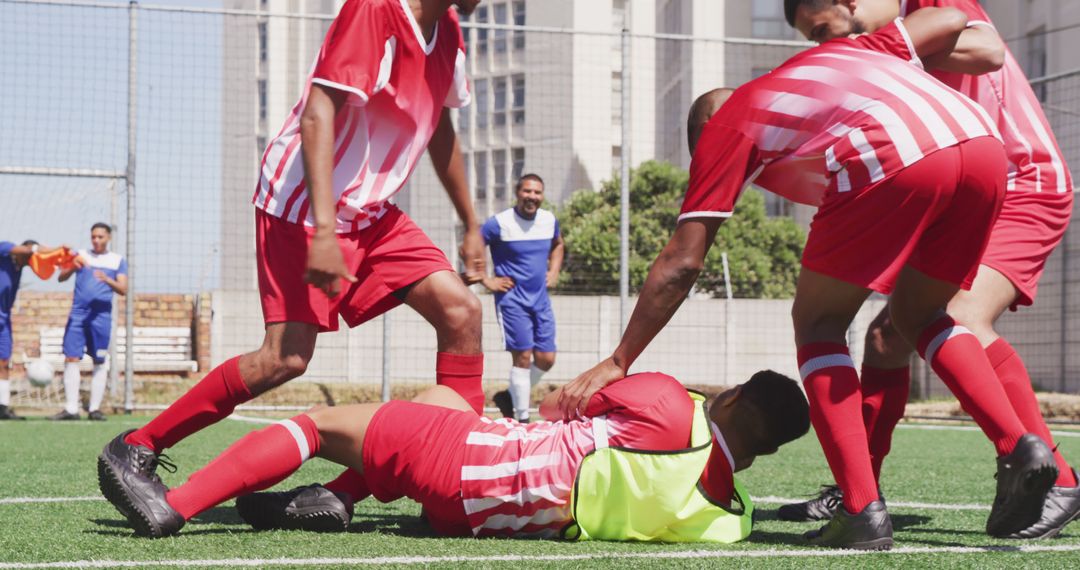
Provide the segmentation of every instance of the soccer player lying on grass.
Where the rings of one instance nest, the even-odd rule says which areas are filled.
[[[356,497],[337,497],[323,487],[242,496],[274,485],[295,472],[309,457],[318,456],[361,472],[371,496],[386,503],[406,496],[422,504],[431,528],[439,535],[628,540],[736,542],[750,534],[753,507],[732,473],[749,467],[757,456],[774,453],[779,446],[803,436],[809,429],[809,407],[796,382],[772,371],[764,371],[706,403],[704,396],[689,392],[673,377],[657,373],[635,374],[594,394],[580,417],[566,421],[541,421],[523,425],[511,419],[494,420],[478,415],[460,395],[443,386],[432,387],[412,401],[321,407],[245,436],[174,490],[159,483],[135,495],[122,510],[139,536],[172,536],[195,515],[234,497],[243,518],[257,528],[347,529]],[[558,390],[541,403],[541,416],[557,417]]]
[[[695,281],[722,222],[732,215],[738,195],[751,183],[796,201],[818,206],[806,244],[792,312],[800,371],[811,406],[811,419],[829,465],[843,493],[843,506],[823,528],[806,534],[812,544],[841,548],[886,549],[893,545],[891,521],[874,478],[863,421],[860,382],[846,343],[848,326],[871,291],[890,294],[889,308],[894,327],[934,369],[995,445],[998,454],[997,493],[986,528],[1001,537],[1025,529],[1039,518],[1044,500],[1057,475],[1053,454],[1043,440],[1027,431],[1010,404],[978,339],[945,311],[948,301],[962,288],[970,288],[1005,193],[1007,158],[992,119],[975,102],[946,87],[895,53],[915,51],[917,57],[949,50],[968,23],[963,11],[945,8],[912,14],[911,19],[930,18],[933,25],[905,27],[899,20],[870,35],[837,39],[798,54],[771,72],[737,89],[711,94],[723,103],[700,132],[690,169],[690,184],[674,234],[652,266],[627,329],[613,355],[565,386],[559,405],[564,417],[573,417],[597,391],[619,380],[679,307]]]
[[[1053,438],[1043,418],[1024,363],[1010,344],[995,331],[995,321],[1007,310],[1033,304],[1046,260],[1064,236],[1072,212],[1073,194],[1069,171],[1038,100],[1025,75],[976,0],[785,0],[787,21],[812,41],[822,42],[862,31],[873,32],[926,6],[953,6],[965,12],[970,19],[953,52],[921,58],[924,66],[936,79],[974,99],[996,121],[1009,161],[1009,189],[970,291],[960,291],[949,303],[949,311],[963,315],[965,324],[980,341],[1011,404],[1027,430],[1038,435],[1054,448]],[[893,430],[903,415],[910,385],[909,361],[913,348],[895,331],[885,310],[869,326],[861,373],[864,418],[875,479],[880,481],[881,466],[890,449]],[[1047,538],[1057,535],[1069,522],[1080,516],[1080,493],[1076,473],[1055,448],[1059,476],[1046,499],[1040,520],[1010,538]],[[810,501],[781,506],[778,516],[786,520],[821,520],[831,517],[839,503],[839,488],[830,485]],[[910,18],[904,22],[909,29],[919,24]]]

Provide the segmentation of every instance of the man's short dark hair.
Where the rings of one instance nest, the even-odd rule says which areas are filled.
[[[522,186],[525,181],[530,180],[535,181],[541,184],[541,186],[545,186],[543,179],[538,175],[534,173],[527,173],[520,177],[515,185],[515,193],[521,190]]]
[[[112,227],[108,224],[103,222],[99,222],[92,225],[91,231],[98,229],[104,229],[110,236],[112,233]]]
[[[808,403],[801,389],[796,381],[772,370],[756,372],[741,388],[740,399],[754,408],[764,429],[768,444],[775,448],[801,437],[808,432],[810,424]]]
[[[24,241],[21,245],[25,246],[29,246],[40,245],[38,244],[40,243],[35,240],[29,239]]]
[[[790,27],[795,27],[796,11],[799,6],[805,6],[810,9],[816,10],[824,8],[832,3],[832,0],[784,0],[784,7],[785,17]]]

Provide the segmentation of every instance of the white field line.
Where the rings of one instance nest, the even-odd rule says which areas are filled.
[[[441,563],[545,562],[608,560],[690,560],[736,558],[828,558],[869,555],[894,556],[929,554],[958,554],[962,555],[1017,552],[1024,553],[1056,553],[1080,551],[1080,544],[1061,545],[1027,545],[971,547],[897,547],[888,552],[818,549],[713,550],[670,551],[666,552],[601,553],[554,555],[432,556],[417,556],[350,558],[298,558],[151,560],[133,561],[111,560],[89,560],[34,563],[0,563],[0,569],[93,568],[169,567],[204,567],[208,566],[235,567],[359,565],[423,565]]]
[[[26,497],[0,498],[0,504],[18,504],[41,503],[60,503],[77,502],[100,501],[104,500],[104,497],[98,496],[77,496],[73,497]]]
[[[941,431],[968,431],[981,432],[980,428],[974,426],[956,425],[915,424],[899,424],[896,428],[902,429]],[[1051,432],[1054,437],[1080,437],[1080,431],[1072,431],[1058,430]]]

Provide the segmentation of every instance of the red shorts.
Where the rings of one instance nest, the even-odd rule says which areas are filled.
[[[265,323],[300,322],[317,325],[322,332],[338,330],[338,314],[352,328],[395,307],[402,302],[394,293],[436,272],[453,270],[445,255],[403,211],[392,206],[380,219],[363,230],[336,235],[348,270],[359,279],[354,285],[342,280],[343,292],[333,299],[304,281],[308,249],[314,229],[280,219],[256,209],[256,249],[259,287]]]
[[[991,232],[990,239],[982,259],[982,264],[994,269],[1010,280],[1019,293],[1011,308],[1015,310],[1020,305],[1032,305],[1036,296],[1038,283],[1048,258],[1063,237],[1070,221],[1073,204],[1073,192],[1049,193],[1026,191],[1009,191],[1006,195],[1001,212]]]
[[[1004,199],[1007,161],[1002,144],[993,137],[981,137],[935,152],[896,174],[857,193],[839,193],[828,196],[813,219],[801,265],[807,269],[885,294],[891,293],[901,268],[908,265],[934,278],[969,289],[976,273],[994,223]]]
[[[465,511],[461,490],[461,475],[468,434],[483,425],[476,413],[404,401],[391,401],[381,406],[369,423],[362,446],[364,477],[372,496],[383,502],[390,502],[406,496],[422,504],[430,525],[439,534],[445,536],[473,536]]]

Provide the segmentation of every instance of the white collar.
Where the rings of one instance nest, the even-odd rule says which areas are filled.
[[[418,43],[422,48],[426,55],[430,55],[434,49],[438,39],[439,21],[436,21],[435,28],[431,41],[426,44],[423,32],[409,4],[408,0],[400,0],[400,3],[413,29]]]
[[[727,445],[724,437],[718,426],[710,419],[708,419],[709,426],[712,433],[726,457],[730,468],[734,473],[735,465],[733,457]]]

